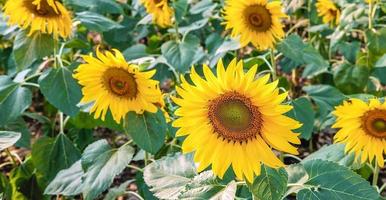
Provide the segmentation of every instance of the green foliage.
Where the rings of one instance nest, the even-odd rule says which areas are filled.
[[[81,99],[82,96],[80,88],[77,82],[72,78],[72,72],[68,69],[64,67],[59,67],[57,68],[51,69],[45,72],[39,79],[40,90],[50,103],[56,107],[61,111],[66,114],[70,116],[75,116],[79,111],[77,105]]]
[[[19,83],[13,82],[10,77],[6,76],[0,76],[0,113],[4,113],[0,115],[0,126],[5,125],[10,122],[17,119],[30,105],[32,101],[32,94],[30,90],[24,87]]]
[[[287,179],[288,179],[286,171],[282,168],[275,170],[277,169],[272,169],[264,165],[261,168],[261,172],[260,176],[256,177],[253,183],[249,186],[251,192],[255,199],[260,199],[271,200],[282,199],[286,191],[287,187]]]
[[[0,131],[0,151],[8,148],[9,147],[13,146],[20,138],[21,137],[21,133],[16,132],[4,131]]]
[[[147,151],[153,154],[157,153],[159,149],[160,150],[164,143],[164,139],[166,135],[166,132],[168,128],[163,115],[162,111],[159,110],[158,112],[154,114],[147,112],[143,113],[145,114],[138,115],[133,112],[128,113],[126,118],[124,130],[128,133],[138,146]]]

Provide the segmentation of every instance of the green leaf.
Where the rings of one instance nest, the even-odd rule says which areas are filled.
[[[77,195],[81,193],[83,189],[82,178],[84,174],[80,160],[76,162],[69,168],[60,171],[56,176],[50,183],[45,190],[44,193],[50,195],[59,195],[72,196]]]
[[[39,186],[37,177],[33,170],[35,170],[33,165],[31,159],[27,159],[24,163],[11,171],[10,176],[9,174],[10,183],[12,190],[11,200],[44,200],[46,199],[43,195],[41,188]]]
[[[235,181],[230,182],[227,186],[220,184],[215,175],[210,171],[205,171],[198,175],[193,178],[190,183],[187,184],[184,189],[179,196],[178,199],[182,200],[201,199],[214,199],[223,200],[234,199],[236,194],[237,186]]]
[[[368,30],[366,33],[367,38],[368,42],[367,45],[371,53],[375,54],[376,55],[381,55],[386,53],[386,48],[384,44],[386,43],[386,28],[382,28],[382,29],[376,31],[372,30]]]
[[[303,42],[300,36],[292,34],[284,40],[279,44],[278,43],[277,49],[286,57],[297,63],[298,66],[302,65],[306,65],[306,66],[303,72],[302,77],[306,78],[309,77],[313,77],[327,71],[329,64],[320,54],[318,51],[309,44]]]
[[[107,148],[107,141],[101,140],[92,144],[86,148],[82,157],[82,165],[86,164],[87,166],[83,181],[84,186],[83,193],[85,200],[90,200],[94,199],[111,185],[116,175],[120,174],[126,167],[130,162],[133,157],[135,150],[131,146],[125,145],[117,149],[112,149],[109,145]],[[84,170],[86,168],[83,166]]]
[[[81,0],[83,1],[75,0],[69,0],[65,1],[68,6],[74,7],[78,10],[87,10],[92,11],[103,14],[108,14],[106,13],[113,14],[119,14],[123,13],[123,10],[121,6],[117,1],[113,0]]]
[[[367,84],[369,80],[370,74],[369,68],[368,68],[364,66],[356,66],[349,63],[344,63],[339,66],[336,69],[334,73],[334,81],[337,88],[338,88],[346,94],[352,94],[359,93],[363,92],[363,91]]]
[[[343,166],[350,167],[356,167],[352,165],[356,164],[355,163],[355,155],[352,153],[346,154],[344,150],[346,145],[342,144],[333,144],[331,145],[327,145],[319,149],[318,151],[314,152],[306,157],[302,162],[303,163],[318,159],[323,160],[335,162]],[[358,167],[357,165],[356,168]]]
[[[126,60],[131,60],[140,58],[148,56],[147,52],[146,51],[146,46],[142,44],[139,44],[132,46],[127,49],[123,52],[123,56],[124,56]]]
[[[14,145],[21,137],[21,133],[8,131],[0,131],[0,151],[1,151],[10,147]]]
[[[250,185],[249,184],[250,190],[251,192],[254,197],[254,199],[275,200],[282,199],[283,196],[286,191],[287,187],[287,183],[288,177],[286,172],[283,168],[277,169],[273,169],[268,167],[264,165],[262,165],[261,170],[261,174],[255,178],[254,182]]]
[[[286,195],[294,193],[296,193],[303,188],[304,183],[309,179],[309,177],[305,169],[304,170],[304,166],[298,163],[299,164],[294,164],[286,166],[285,169],[288,175],[288,183],[289,187],[286,193]]]
[[[75,162],[80,159],[80,152],[64,134],[59,134],[54,141],[52,138],[44,137],[40,139],[33,145],[32,150],[32,159],[35,166],[40,172],[44,174],[48,181],[52,180],[60,170],[69,168]]]
[[[182,155],[178,154],[170,157],[165,157],[154,162],[150,164],[144,168],[144,179],[146,184],[150,187],[150,191],[152,191],[157,198],[164,199],[178,199],[178,198],[182,191],[184,191],[185,187],[197,174],[195,165],[191,154]]]
[[[190,67],[203,58],[204,54],[201,46],[200,45],[200,41],[197,37],[188,35],[183,42],[179,42],[173,41],[169,41],[163,44],[161,48],[162,54],[170,65],[180,72],[184,72],[188,71]]]
[[[131,137],[136,144],[143,149],[150,153],[155,154],[160,150],[163,145],[167,130],[167,124],[164,116],[161,110],[158,110],[158,112],[153,114],[148,112],[139,115],[134,112],[129,112],[127,115],[124,129]]]
[[[110,30],[115,29],[123,28],[123,26],[112,20],[102,15],[93,12],[85,11],[76,14],[79,21],[90,30],[102,33]]]
[[[57,68],[53,68],[45,72],[39,79],[40,90],[47,100],[54,106],[67,115],[71,116],[75,116],[79,111],[77,105],[80,101],[82,97],[81,89],[77,82],[76,82],[72,76],[72,72],[68,69],[64,67],[59,67]]]
[[[370,185],[369,183],[354,172],[345,167],[332,162],[319,160],[314,160],[304,163],[304,168],[310,178],[304,183],[304,187],[297,194],[297,200],[314,200],[327,199],[336,200],[340,199],[361,200],[372,200],[379,199],[379,195],[375,188]]]
[[[346,97],[337,89],[331,86],[327,85],[310,85],[312,86],[307,86],[303,87],[303,89],[315,102],[319,107],[319,111],[322,117],[326,117],[328,113],[334,109],[334,107],[342,103],[342,102]]]
[[[19,117],[19,118],[13,121],[7,123],[7,125],[3,127],[5,131],[10,131],[17,132],[21,133],[21,137],[15,144],[15,146],[20,147],[26,148],[30,148],[31,138],[31,134],[28,127],[26,122],[24,121],[23,117]]]
[[[384,55],[379,59],[378,60],[375,65],[376,68],[379,68],[386,67],[386,55]]]
[[[0,76],[0,113],[2,113],[0,116],[0,126],[6,125],[9,122],[15,120],[30,106],[32,99],[32,94],[30,90],[23,87],[18,83],[13,82],[8,76]]]
[[[300,137],[309,140],[312,136],[315,119],[315,113],[313,109],[313,107],[311,103],[308,99],[304,97],[301,97],[291,102],[292,106],[293,104],[293,110],[288,114],[291,116],[302,124],[302,127],[296,130],[296,132],[300,132],[301,133]]]
[[[116,187],[109,189],[109,191],[104,198],[104,200],[109,200],[116,199],[120,196],[124,195],[127,190],[127,186],[128,188],[129,184],[133,182],[133,180],[128,180],[130,181],[127,181],[123,183],[118,187]]]
[[[35,61],[44,57],[52,54],[55,47],[53,36],[47,34],[43,34],[36,32],[30,36],[26,36],[29,34],[25,31],[19,31],[17,34],[14,42],[13,51],[18,71],[22,71],[21,70],[31,66]]]
[[[173,1],[172,5],[175,11],[175,16],[177,23],[179,23],[181,22],[183,17],[186,15],[188,6],[189,5],[187,0],[176,0],[174,1]]]

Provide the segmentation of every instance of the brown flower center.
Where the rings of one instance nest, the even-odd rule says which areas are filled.
[[[369,111],[362,117],[362,125],[367,134],[380,138],[386,138],[386,110],[376,109]]]
[[[264,32],[270,29],[270,28],[272,24],[271,14],[268,9],[264,6],[260,5],[255,5],[249,7],[244,10],[244,16],[247,23],[250,29],[255,31],[258,32]]]
[[[107,70],[106,71],[103,76],[103,85],[113,94],[117,96],[125,98],[132,99],[136,97],[138,92],[136,80],[134,74],[130,73],[123,69],[119,68],[111,68]]]
[[[221,137],[229,141],[238,142],[248,141],[249,140],[255,138],[258,133],[259,135],[262,125],[262,119],[261,114],[256,106],[253,105],[250,99],[236,92],[228,92],[215,99],[210,102],[209,107],[209,111],[208,115],[215,132]]]
[[[43,17],[56,17],[60,15],[61,14],[56,13],[54,8],[51,7],[47,2],[47,0],[42,0],[40,3],[40,8],[37,7],[39,6],[32,4],[33,0],[24,0],[24,6],[30,10],[33,13],[38,16]]]

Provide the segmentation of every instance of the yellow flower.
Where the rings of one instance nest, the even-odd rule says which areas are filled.
[[[224,12],[225,16],[224,16],[226,27],[226,29],[232,29],[231,36],[235,38],[240,36],[240,42],[243,47],[251,43],[259,50],[265,50],[270,48],[274,48],[276,42],[284,37],[283,24],[281,23],[281,19],[287,16],[282,11],[281,3],[278,1],[269,2],[266,0],[227,0]]]
[[[323,17],[323,23],[327,23],[326,24],[330,23],[334,23],[337,25],[339,24],[340,20],[340,15],[341,15],[340,11],[334,3],[330,0],[318,0],[318,1],[316,4],[317,9],[318,13],[318,16]]]
[[[70,14],[66,9],[60,2],[51,0],[8,0],[4,7],[4,12],[9,18],[8,23],[18,25],[24,29],[30,28],[30,35],[37,31],[44,33],[52,34],[57,39],[59,35],[63,38],[67,38],[71,35],[72,29],[72,20]]]
[[[168,5],[168,0],[141,0],[142,3],[145,7],[148,13],[152,15],[153,21],[155,23],[161,27],[164,28],[172,26],[172,18],[174,14],[174,12],[172,8]]]
[[[346,145],[345,152],[355,152],[356,158],[360,158],[361,163],[365,163],[367,161],[371,163],[374,160],[380,167],[384,167],[384,155],[386,152],[386,103],[382,103],[377,99],[371,99],[368,104],[358,99],[351,99],[351,100],[344,102],[343,105],[337,107],[333,113],[337,118],[336,122],[332,128],[341,128],[334,137],[335,143],[345,143]]]
[[[271,148],[297,155],[297,149],[290,144],[300,144],[299,136],[291,131],[298,128],[302,125],[283,114],[291,110],[293,106],[280,104],[287,98],[287,93],[279,94],[278,82],[268,83],[269,75],[256,79],[257,66],[253,66],[246,74],[243,70],[243,62],[234,59],[225,70],[221,59],[217,65],[217,78],[212,72],[208,66],[204,65],[203,68],[205,79],[201,78],[192,67],[190,78],[195,85],[190,84],[182,77],[182,85],[176,88],[180,98],[174,96],[173,101],[180,106],[174,114],[180,117],[174,121],[173,126],[179,127],[176,136],[187,136],[182,146],[183,153],[195,152],[194,160],[199,164],[198,171],[202,171],[211,165],[213,172],[221,179],[228,168],[232,167],[237,177],[252,182],[255,175],[260,175],[261,163],[274,168],[283,167],[283,163],[275,155]]]
[[[111,52],[101,53],[97,48],[97,58],[91,56],[83,56],[83,58],[86,62],[86,64],[81,64],[76,70],[74,76],[84,88],[82,89],[83,97],[80,103],[89,103],[93,102],[94,104],[90,111],[96,119],[100,117],[103,121],[109,108],[116,123],[120,123],[121,120],[128,112],[133,111],[140,114],[146,111],[153,113],[157,111],[157,107],[155,104],[159,103],[161,94],[158,81],[152,80],[151,77],[153,77],[156,71],[140,72],[138,66],[126,62],[123,56],[119,51],[114,49],[115,55]]]

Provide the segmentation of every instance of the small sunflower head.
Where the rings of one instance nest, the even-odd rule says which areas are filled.
[[[79,66],[76,70],[74,76],[82,87],[83,98],[80,103],[93,103],[93,107],[89,112],[94,113],[94,117],[104,120],[108,110],[110,110],[115,121],[119,123],[128,112],[133,111],[140,114],[146,111],[153,113],[157,111],[162,95],[158,85],[158,81],[152,80],[151,77],[155,74],[155,70],[144,72],[140,72],[137,65],[127,63],[122,54],[117,50],[113,50],[114,54],[109,51],[101,53],[98,47],[97,52],[97,57],[90,56],[82,56],[86,63]]]
[[[283,13],[281,3],[278,1],[269,2],[266,0],[249,0],[242,2],[235,0],[227,0],[224,12],[224,18],[226,26],[226,29],[232,30],[231,35],[233,37],[239,37],[241,45],[245,46],[251,43],[259,50],[265,50],[270,48],[274,48],[276,42],[284,37],[283,25],[280,21],[287,16]]]
[[[323,23],[335,25],[338,25],[340,22],[340,18],[341,12],[337,5],[331,0],[318,0],[318,1],[316,4],[318,15],[319,16],[323,18]]]
[[[358,99],[351,99],[344,102],[343,105],[337,107],[333,113],[337,119],[333,127],[339,129],[334,138],[334,143],[342,143],[346,144],[346,152],[353,152],[362,163],[375,161],[380,167],[384,167],[384,152],[386,152],[386,103],[382,103],[377,99],[372,99],[367,103]]]
[[[151,15],[152,15],[153,21],[154,23],[163,28],[166,28],[172,26],[172,19],[174,14],[174,10],[170,7],[168,0],[141,0],[142,3],[145,7],[147,12]]]
[[[8,23],[11,24],[20,26],[23,30],[29,28],[30,35],[36,32],[51,34],[56,38],[59,36],[63,38],[69,38],[72,32],[72,21],[70,13],[67,10],[59,1],[53,0],[10,0],[5,4],[4,8],[4,12],[9,18]]]

